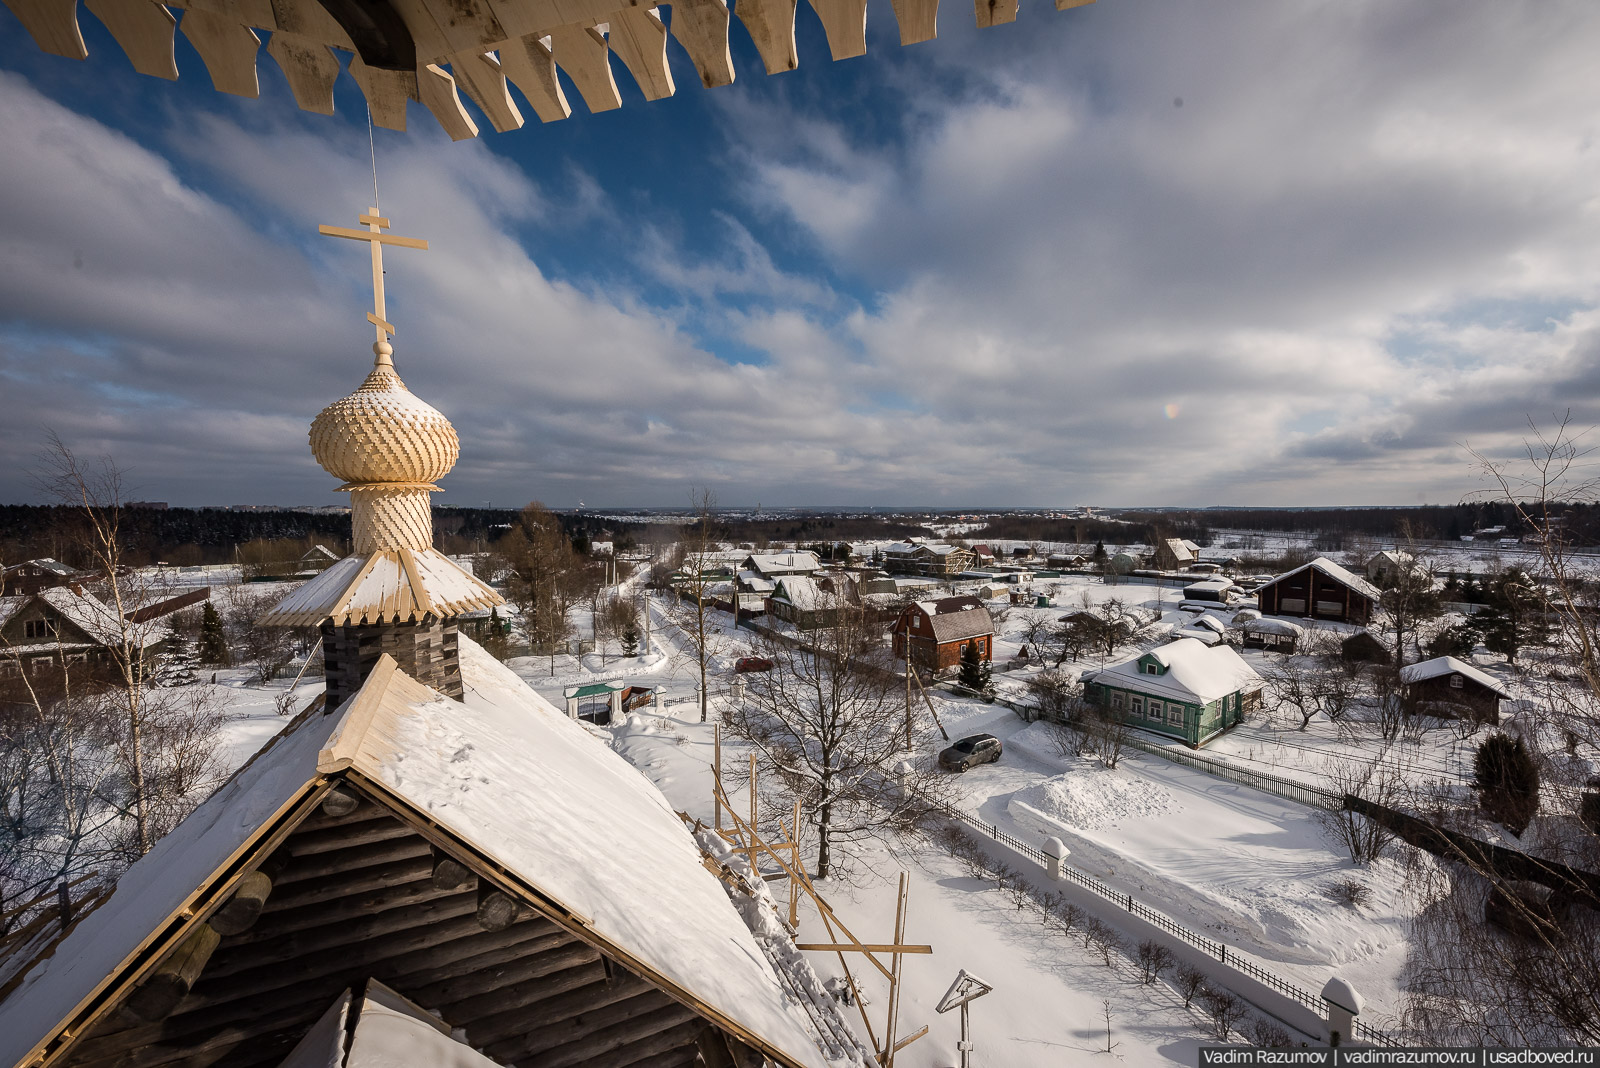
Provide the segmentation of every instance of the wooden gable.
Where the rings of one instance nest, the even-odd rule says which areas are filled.
[[[298,823],[239,886],[266,895],[257,916],[229,901],[169,952],[152,976],[123,996],[56,1064],[140,1068],[181,1064],[270,1067],[283,1059],[342,992],[376,979],[437,1016],[469,1044],[503,1065],[548,1068],[588,1066],[731,1064],[747,1050],[691,1007],[586,938],[559,909],[542,910],[476,858],[441,850],[431,839],[440,835],[346,785]]]

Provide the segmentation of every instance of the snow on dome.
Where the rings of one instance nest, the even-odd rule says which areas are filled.
[[[445,415],[410,392],[394,370],[386,345],[381,345],[374,369],[354,392],[328,406],[313,420],[309,436],[313,455],[329,473],[348,483],[432,483],[452,469],[459,455],[459,438]]]

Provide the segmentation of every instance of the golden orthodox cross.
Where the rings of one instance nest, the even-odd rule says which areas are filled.
[[[376,327],[376,342],[383,343],[396,331],[386,319],[383,273],[382,246],[387,244],[399,247],[427,250],[429,246],[426,240],[381,233],[390,227],[389,219],[378,215],[377,207],[369,208],[369,213],[359,216],[359,221],[368,228],[363,230],[323,225],[319,226],[319,234],[370,242],[371,250],[375,311],[367,313],[367,319]]]

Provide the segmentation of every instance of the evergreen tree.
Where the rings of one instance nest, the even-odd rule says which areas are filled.
[[[1093,552],[1091,559],[1095,564],[1102,564],[1106,562],[1108,558],[1103,540],[1097,540]]]
[[[483,648],[498,660],[503,662],[509,656],[509,644],[507,637],[510,629],[508,623],[498,615],[498,606],[493,606],[491,612],[482,644]]]
[[[961,654],[961,664],[957,683],[966,688],[981,693],[988,694],[992,688],[990,665],[979,655],[978,644],[975,640],[966,642]]]
[[[1503,825],[1514,834],[1522,835],[1538,808],[1540,783],[1537,768],[1522,738],[1498,732],[1479,745],[1474,758],[1474,774],[1482,808],[1489,818]]]
[[[213,603],[207,600],[204,605],[197,656],[200,663],[215,666],[226,666],[230,660],[228,644],[221,619]]]
[[[621,635],[621,641],[623,649],[623,655],[627,657],[638,657],[640,635],[637,626],[634,622],[630,621],[625,626]]]
[[[172,687],[192,684],[198,681],[197,667],[198,659],[192,642],[175,632],[169,636],[159,662],[150,676],[150,685],[160,687]]]

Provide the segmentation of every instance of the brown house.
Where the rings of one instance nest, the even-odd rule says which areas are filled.
[[[1318,559],[1278,577],[1258,590],[1259,607],[1264,614],[1298,617],[1365,625],[1371,622],[1380,598],[1380,591],[1366,580],[1325,558]]]
[[[1198,547],[1190,542],[1175,538],[1158,539],[1150,558],[1150,563],[1153,568],[1164,571],[1182,570],[1198,560]]]
[[[1407,713],[1453,718],[1473,719],[1492,725],[1499,724],[1499,700],[1511,697],[1505,686],[1492,676],[1454,657],[1445,656],[1403,667],[1400,676],[1403,687],[1403,702]]]
[[[958,667],[962,653],[969,642],[976,643],[979,657],[987,662],[993,658],[993,622],[981,601],[971,596],[955,596],[932,601],[915,602],[906,606],[895,621],[892,633],[894,656],[905,661],[909,647],[911,662],[919,668],[937,673]]]
[[[64,586],[71,582],[83,580],[85,574],[52,558],[41,558],[25,562],[3,569],[3,596],[16,596],[36,593],[46,589]]]
[[[56,663],[96,665],[108,662],[113,647],[121,641],[115,610],[90,594],[68,587],[55,587],[30,595],[0,598],[0,676],[16,676],[25,670],[32,675]]]

